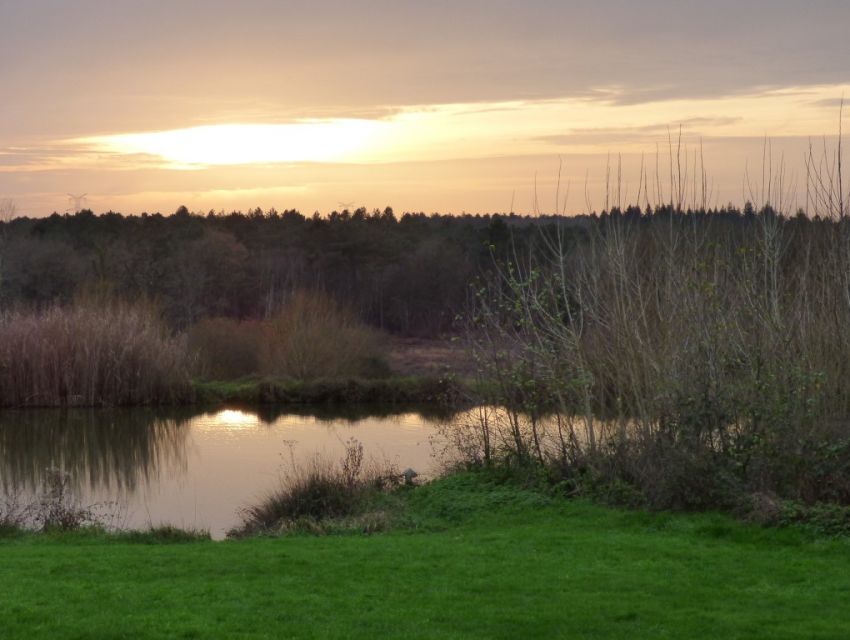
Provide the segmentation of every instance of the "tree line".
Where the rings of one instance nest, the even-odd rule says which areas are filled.
[[[255,319],[268,318],[299,290],[317,290],[346,305],[370,325],[396,334],[434,336],[453,330],[454,319],[470,304],[470,284],[488,276],[497,264],[530,254],[556,230],[571,243],[581,243],[595,225],[615,216],[638,221],[673,214],[669,206],[644,211],[635,207],[579,217],[523,216],[512,214],[458,215],[406,213],[398,217],[391,208],[371,211],[361,209],[306,216],[294,210],[197,214],[182,207],[173,214],[122,215],[111,211],[98,215],[89,210],[43,218],[19,217],[1,224],[0,303],[5,310],[43,308],[94,291],[119,299],[146,299],[156,303],[173,329],[185,329],[205,317]],[[708,215],[735,224],[746,224],[758,215],[750,205],[743,210],[730,207],[708,211],[679,211],[674,215],[697,217]],[[798,224],[817,223],[800,217]]]

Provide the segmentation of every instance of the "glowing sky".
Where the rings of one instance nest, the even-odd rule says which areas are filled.
[[[567,212],[603,207],[607,167],[622,163],[622,200],[635,200],[642,156],[646,170],[665,169],[669,127],[675,137],[681,124],[691,172],[700,140],[713,203],[739,202],[748,195],[744,175],[760,173],[766,134],[777,166],[781,158],[799,181],[808,138],[836,134],[841,95],[850,95],[849,1],[717,0],[710,2],[667,0],[577,2],[481,0],[283,2],[279,0],[214,1],[114,0],[0,0],[0,199],[12,198],[22,214],[41,215],[69,208],[67,193],[88,193],[88,205],[96,211],[173,211],[182,203],[194,210],[270,207],[328,211],[345,204],[419,211],[532,211],[536,199],[541,210],[553,211],[559,165]]]

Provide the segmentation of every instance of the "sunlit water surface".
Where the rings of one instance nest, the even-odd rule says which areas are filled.
[[[436,435],[439,419],[412,412],[393,415],[323,416],[227,409],[198,414],[141,410],[37,410],[0,412],[0,489],[7,494],[17,494],[20,501],[37,495],[51,470],[59,469],[66,473],[76,497],[85,505],[97,504],[113,526],[143,528],[153,525],[168,524],[186,528],[208,529],[214,538],[222,538],[228,530],[239,523],[239,509],[258,500],[277,486],[286,468],[319,454],[334,460],[342,457],[346,440],[353,438],[362,443],[367,459],[389,460],[400,470],[411,467],[424,476],[434,473],[438,464],[433,455],[432,438]]]

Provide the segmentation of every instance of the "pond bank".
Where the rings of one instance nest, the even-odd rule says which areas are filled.
[[[366,450],[365,463],[388,460],[401,469],[412,467],[425,476],[434,463],[432,439],[447,418],[432,406],[394,405],[276,405],[242,406],[230,403],[215,407],[29,409],[0,411],[0,516],[6,496],[38,503],[59,471],[68,479],[67,496],[83,507],[92,507],[121,526],[136,528],[165,524],[194,529],[205,528],[219,538],[238,523],[239,509],[253,503],[279,484],[281,476],[294,468],[310,465],[316,456],[335,461],[345,454],[345,443],[356,439]]]
[[[89,402],[83,398],[74,396],[53,397],[48,395],[28,397],[23,405],[0,397],[0,409],[115,407],[185,407],[218,405],[226,403],[254,406],[267,405],[343,405],[347,404],[428,405],[444,409],[461,409],[470,406],[475,395],[474,386],[469,381],[449,375],[413,375],[382,378],[325,378],[306,380],[280,380],[252,377],[233,380],[192,380],[178,391],[164,395],[162,400],[138,402],[115,402],[111,401]]]
[[[277,381],[258,379],[249,379],[233,381],[197,381],[193,383],[195,404],[238,403],[253,405],[275,404],[282,405],[348,404],[429,404],[453,408],[468,405],[469,385],[451,377],[399,377],[379,379],[364,379],[360,378]]]

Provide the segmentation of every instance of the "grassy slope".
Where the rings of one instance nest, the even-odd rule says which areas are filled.
[[[800,532],[746,528],[720,516],[652,515],[608,509],[581,502],[555,502],[533,493],[485,484],[479,478],[457,476],[407,494],[405,518],[419,529],[371,536],[354,535],[148,545],[109,540],[87,533],[0,540],[0,638],[294,637],[515,638],[528,637],[623,638],[850,638],[850,541],[806,541]]]

